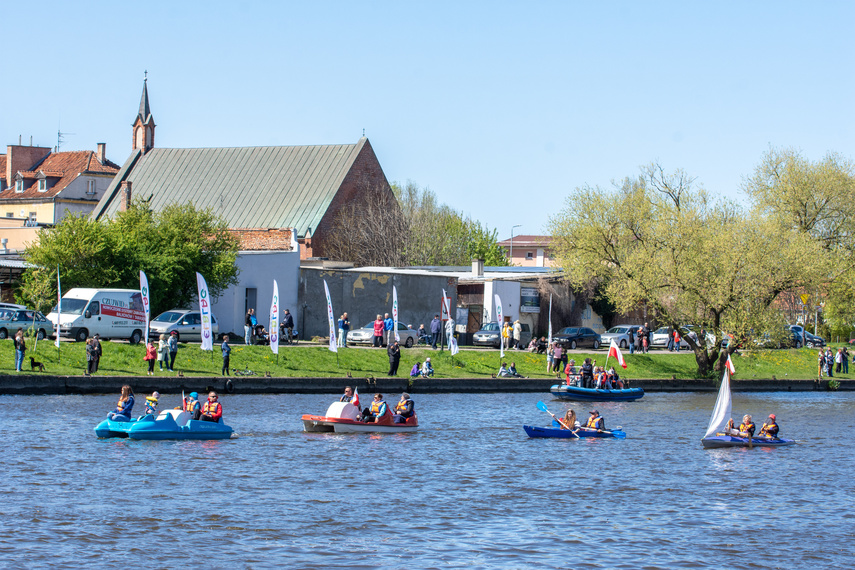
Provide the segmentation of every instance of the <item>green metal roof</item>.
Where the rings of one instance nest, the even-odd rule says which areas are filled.
[[[229,228],[296,228],[299,236],[303,237],[308,229],[314,232],[354,162],[368,141],[363,137],[356,144],[338,145],[180,149],[153,148],[142,156],[136,150],[113,181],[93,213],[94,218],[115,216],[121,201],[120,185],[124,179],[131,181],[133,198],[151,198],[151,206],[156,211],[172,203],[192,203],[198,208],[209,208],[226,220]]]

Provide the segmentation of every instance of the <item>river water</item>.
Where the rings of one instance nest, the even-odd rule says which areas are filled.
[[[633,403],[596,403],[609,427],[623,426],[628,439],[529,440],[521,424],[548,425],[550,418],[535,407],[542,398],[556,414],[572,406],[582,418],[593,405],[554,401],[548,394],[414,395],[423,430],[410,434],[303,434],[300,414],[324,412],[334,395],[222,396],[226,421],[239,435],[230,440],[206,442],[146,442],[96,439],[92,429],[115,402],[116,396],[0,396],[0,428],[4,473],[0,494],[0,564],[4,567],[96,567],[317,568],[818,568],[854,567],[852,482],[855,393],[788,393],[734,394],[734,418],[752,412],[756,421],[776,412],[783,434],[800,442],[788,448],[704,450],[700,444],[716,394],[653,394]],[[178,396],[163,396],[160,407],[178,404]]]

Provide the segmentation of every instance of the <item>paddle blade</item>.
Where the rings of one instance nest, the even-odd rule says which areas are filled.
[[[546,405],[542,401],[538,401],[536,405],[538,406],[536,407],[542,411],[547,412],[548,412],[548,409]]]
[[[626,433],[619,431],[614,431],[613,433],[613,437],[618,438],[622,438],[622,439],[626,438]]]

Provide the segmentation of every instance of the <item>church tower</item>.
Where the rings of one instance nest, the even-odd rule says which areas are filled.
[[[138,114],[133,124],[133,133],[132,150],[141,149],[144,154],[154,147],[155,124],[150,109],[147,88],[147,72],[146,74]]]

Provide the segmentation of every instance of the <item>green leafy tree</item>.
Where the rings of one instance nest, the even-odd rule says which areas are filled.
[[[56,272],[59,267],[64,292],[73,287],[109,287],[139,289],[139,270],[146,271],[151,287],[151,304],[153,314],[175,307],[188,306],[196,295],[196,271],[203,273],[214,298],[237,281],[238,270],[235,264],[239,242],[227,230],[225,223],[208,210],[198,210],[192,205],[171,205],[158,212],[153,212],[145,201],[134,201],[129,208],[112,220],[97,221],[85,216],[68,216],[55,226],[39,233],[39,242],[28,247],[24,258],[36,267],[24,272],[17,298],[46,312],[56,302]]]
[[[572,286],[580,291],[592,281],[602,283],[602,295],[624,313],[643,303],[654,310],[660,322],[675,327],[692,323],[715,335],[715,341],[686,339],[695,353],[699,375],[706,376],[722,364],[720,342],[725,332],[746,340],[765,331],[782,334],[780,315],[772,306],[779,293],[801,286],[822,271],[815,262],[816,244],[803,235],[754,212],[747,212],[730,202],[715,199],[682,171],[667,175],[659,165],[645,167],[642,175],[610,190],[588,187],[579,188],[572,193],[564,210],[549,221],[558,258]]]

